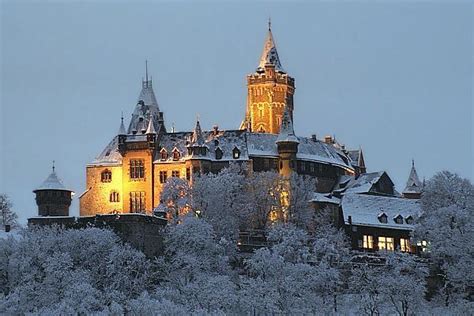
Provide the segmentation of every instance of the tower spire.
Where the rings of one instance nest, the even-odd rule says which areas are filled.
[[[268,30],[271,31],[271,17],[269,17],[268,20]]]
[[[265,41],[263,51],[259,63],[257,70],[263,70],[267,64],[273,65],[277,71],[284,72],[283,68],[279,59],[278,53],[276,47],[275,41],[274,41],[271,29],[271,20],[269,17],[268,24],[268,33]]]
[[[146,75],[146,82],[148,82],[148,63],[146,59],[145,61]]]
[[[53,160],[52,163],[52,172],[55,173],[55,160]]]

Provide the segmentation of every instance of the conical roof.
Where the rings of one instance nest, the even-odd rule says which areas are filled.
[[[35,192],[43,190],[55,190],[68,191],[72,192],[72,190],[66,188],[64,185],[62,181],[57,175],[55,171],[54,166],[52,172],[40,186],[36,188],[33,192]]]
[[[275,42],[272,34],[270,21],[267,36],[264,45],[261,57],[259,63],[258,70],[263,70],[266,64],[270,64],[274,66],[275,70],[279,71],[284,72],[284,71],[279,58]]]
[[[125,135],[127,134],[124,126],[123,117],[121,118],[121,122],[117,136],[118,135]]]
[[[295,135],[292,120],[289,113],[288,106],[285,106],[285,108],[281,124],[280,131],[277,138],[276,143],[283,142],[292,142],[299,143],[298,139]]]
[[[401,193],[421,193],[423,188],[423,186],[417,174],[416,167],[415,169],[414,161],[412,161],[412,166],[409,177],[408,178],[406,186],[403,192]]]
[[[149,121],[148,126],[146,132],[146,134],[156,134],[156,131],[154,127],[153,118],[150,118]]]
[[[191,141],[193,145],[203,145],[204,143],[204,138],[202,132],[202,131],[199,120],[197,120],[196,123],[196,125],[194,129]]]

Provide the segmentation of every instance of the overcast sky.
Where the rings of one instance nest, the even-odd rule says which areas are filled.
[[[473,170],[473,6],[467,3],[438,3],[322,2],[318,3],[250,2],[161,3],[127,2],[45,3],[1,1],[1,84],[0,191],[9,194],[22,221],[37,213],[33,191],[51,172],[51,161],[56,160],[57,172],[67,185],[76,191],[71,214],[78,214],[78,197],[85,189],[85,167],[104,147],[117,132],[122,110],[128,121],[136,103],[147,58],[157,98],[169,129],[174,122],[177,130],[192,130],[197,113],[205,130],[217,123],[221,129],[237,129],[245,113],[246,91],[245,76],[256,69],[263,45],[269,16],[283,67],[296,81],[294,124],[297,135],[333,135],[350,149],[362,146],[369,171],[386,170],[401,191],[409,174],[411,159],[415,159],[419,175],[428,179],[437,171],[448,169],[473,180]]]

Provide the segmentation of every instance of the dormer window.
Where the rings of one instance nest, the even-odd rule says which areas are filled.
[[[101,176],[101,182],[106,183],[107,183],[112,181],[112,172],[110,170],[106,169],[107,170],[102,171]]]
[[[166,149],[163,148],[160,152],[160,158],[163,162],[164,161],[168,159],[168,154],[166,150]]]
[[[395,223],[399,224],[403,224],[403,217],[399,214],[395,217],[394,218]]]
[[[413,216],[410,215],[406,217],[405,220],[407,224],[412,225],[414,223],[414,219]]]
[[[176,147],[173,151],[173,160],[175,161],[179,160],[181,155],[180,154],[179,150]]]
[[[388,221],[387,222],[387,217],[386,213],[383,212],[378,215],[378,219],[380,223],[387,223]]]
[[[241,153],[239,149],[236,147],[234,147],[233,152],[233,158],[235,159],[239,159],[240,157],[240,153]]]
[[[215,151],[215,156],[216,160],[218,160],[222,159],[223,155],[223,154],[222,150],[218,147]]]

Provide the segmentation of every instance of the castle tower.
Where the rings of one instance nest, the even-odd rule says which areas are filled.
[[[270,20],[268,27],[268,33],[258,67],[255,72],[247,76],[247,86],[248,90],[246,112],[245,118],[241,125],[241,129],[247,129],[253,132],[257,132],[277,134],[279,133],[285,107],[288,108],[290,118],[293,119],[293,97],[295,89],[294,83],[294,79],[287,74],[283,69],[277,51],[275,42],[272,34]]]
[[[280,164],[279,171],[280,169],[280,174],[288,178],[296,168],[296,161],[298,149],[299,141],[294,132],[292,120],[288,108],[285,108],[281,125],[280,132],[277,138],[276,142],[279,156]]]
[[[408,180],[405,188],[402,193],[403,197],[406,198],[413,199],[417,199],[421,198],[421,196],[423,189],[423,185],[419,179],[416,169],[415,170],[414,160],[412,160],[412,165]]]
[[[32,192],[36,194],[36,202],[38,206],[38,216],[69,216],[69,210],[74,192],[66,188],[55,172],[54,161],[53,163],[52,172],[44,182]]]

